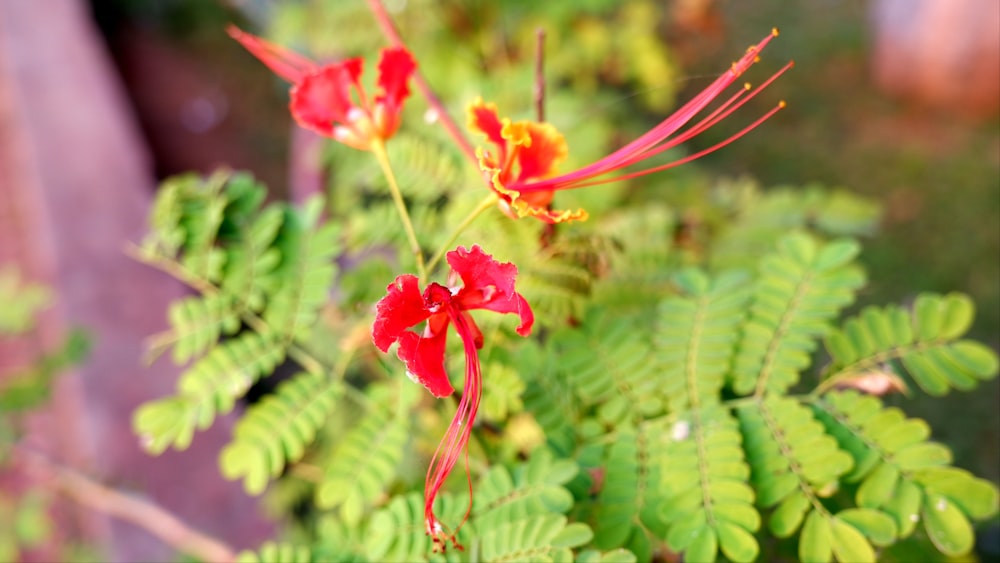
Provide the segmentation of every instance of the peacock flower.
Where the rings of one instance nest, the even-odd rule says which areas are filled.
[[[408,80],[417,67],[415,61],[404,47],[385,48],[381,54],[377,84],[381,92],[373,99],[369,98],[360,82],[363,66],[363,59],[353,58],[321,66],[301,55],[229,25],[227,32],[279,76],[293,84],[290,93],[290,109],[294,118],[301,126],[360,150],[370,150],[373,142],[382,142],[391,138],[398,128],[403,103],[409,95]]]
[[[550,223],[587,219],[585,210],[557,211],[549,207],[556,191],[614,182],[657,172],[687,163],[731,143],[765,121],[784,106],[783,102],[731,137],[713,146],[665,164],[615,176],[609,175],[675,147],[712,127],[731,114],[792,66],[790,62],[754,90],[747,84],[703,118],[684,130],[679,131],[730,86],[759,59],[759,53],[778,34],[776,29],[772,33],[753,46],[722,75],[700,93],[648,132],[602,159],[572,172],[557,175],[557,168],[569,153],[564,137],[552,124],[527,121],[512,122],[509,118],[500,118],[495,104],[483,102],[480,97],[471,104],[468,111],[468,127],[485,135],[492,148],[488,150],[479,147],[476,152],[480,167],[489,186],[498,197],[501,209],[513,218],[529,216]]]
[[[516,266],[510,263],[499,263],[475,245],[469,250],[461,246],[445,256],[452,270],[448,286],[430,283],[421,294],[417,277],[409,274],[399,276],[387,288],[387,295],[378,302],[372,331],[374,344],[385,353],[393,343],[398,343],[397,355],[405,364],[408,376],[426,387],[435,397],[444,398],[455,392],[444,368],[446,337],[449,325],[453,324],[464,346],[466,365],[464,386],[457,410],[428,467],[425,485],[425,524],[427,533],[432,537],[436,548],[444,548],[448,539],[455,543],[455,534],[468,517],[472,507],[472,484],[469,476],[470,501],[466,515],[454,532],[449,534],[433,512],[434,500],[468,442],[479,405],[482,391],[482,378],[477,350],[483,346],[483,335],[468,311],[476,309],[484,309],[500,313],[513,313],[520,317],[517,333],[525,337],[531,332],[534,316],[525,299],[515,291]],[[425,321],[421,333],[407,330]]]

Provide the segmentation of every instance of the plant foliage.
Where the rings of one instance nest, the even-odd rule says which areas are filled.
[[[672,187],[648,177],[621,187],[603,186],[585,195],[592,221],[546,229],[528,220],[514,221],[490,208],[454,238],[448,234],[486,194],[476,174],[465,174],[456,153],[438,134],[402,131],[388,153],[424,252],[448,245],[483,244],[497,259],[518,265],[518,286],[537,316],[534,339],[514,338],[509,320],[475,319],[483,335],[484,403],[468,449],[438,497],[435,512],[443,522],[468,521],[456,534],[465,551],[434,552],[424,527],[423,472],[456,405],[450,400],[436,401],[404,377],[403,363],[374,351],[370,333],[374,305],[397,274],[416,271],[417,264],[379,168],[351,148],[330,148],[330,196],[298,206],[264,202],[264,189],[244,173],[178,177],[163,184],[150,217],[151,233],[133,254],[188,284],[194,292],[167,310],[170,329],[151,338],[151,349],[185,366],[174,394],[141,406],[133,425],[150,453],[185,447],[220,416],[239,411],[232,442],[219,454],[222,473],[256,495],[269,489],[306,517],[293,526],[295,543],[269,543],[240,557],[246,561],[660,561],[681,555],[685,561],[767,561],[794,553],[806,561],[871,562],[890,550],[928,539],[943,556],[966,555],[973,547],[973,524],[997,514],[997,487],[953,465],[948,447],[932,440],[929,425],[881,402],[869,383],[906,380],[930,395],[969,390],[998,374],[996,353],[964,336],[973,319],[974,306],[964,295],[920,293],[910,305],[869,306],[846,318],[867,281],[859,260],[862,238],[876,230],[878,206],[843,191],[811,186],[763,191],[751,182],[692,182],[686,202],[660,197]],[[581,26],[621,53],[648,53],[648,37],[612,39],[601,20],[643,20],[645,1],[632,10],[589,1]],[[643,84],[670,63],[651,56],[621,80]],[[462,372],[460,343],[451,340],[447,368],[452,375]],[[611,132],[584,137],[583,155],[610,143]],[[309,6],[286,10],[279,30],[308,17]],[[356,50],[366,39],[346,28],[339,48]],[[446,82],[480,72],[457,59]],[[352,22],[356,9],[339,3],[332,11]],[[488,60],[506,77],[517,70]],[[412,31],[427,23],[406,20]]]
[[[433,555],[423,529],[421,498],[413,491],[421,467],[406,460],[432,446],[423,435],[440,423],[391,363],[383,363],[367,349],[368,310],[343,302],[339,314],[329,315],[343,231],[321,221],[318,201],[298,210],[279,203],[260,208],[260,188],[242,174],[221,179],[189,177],[168,182],[153,213],[154,230],[137,255],[192,285],[199,294],[181,299],[170,309],[171,333],[155,337],[154,345],[173,347],[173,360],[188,363],[174,395],[144,405],[134,422],[150,451],[187,447],[196,431],[232,410],[251,386],[289,359],[303,368],[241,414],[232,442],[219,455],[223,474],[258,494],[292,465],[319,466],[311,503],[328,515],[312,547],[267,545],[255,556],[305,560],[313,548],[334,559],[401,561],[476,557],[485,560],[649,559],[666,548],[692,561],[765,559],[791,537],[802,560],[874,561],[881,549],[924,535],[945,555],[961,555],[973,548],[972,524],[997,512],[996,487],[952,465],[949,449],[931,440],[928,425],[853,389],[859,377],[899,373],[930,394],[969,389],[998,372],[995,353],[963,336],[972,321],[973,305],[964,296],[922,294],[909,306],[869,307],[838,323],[866,280],[856,261],[860,247],[854,239],[824,237],[801,228],[780,236],[753,269],[715,270],[672,262],[669,239],[657,254],[645,248],[650,239],[613,238],[611,247],[593,238],[535,250],[582,271],[583,286],[566,276],[553,287],[567,287],[579,305],[550,309],[560,315],[539,343],[525,342],[517,354],[488,353],[487,370],[510,391],[486,388],[497,397],[470,461],[475,478],[472,517],[459,536],[469,551]],[[667,285],[644,284],[643,295],[659,291],[658,309],[607,308],[628,296],[596,289],[625,265],[639,278],[668,280]],[[461,520],[469,493],[456,483],[455,494],[440,499],[442,516]],[[529,461],[509,466],[511,450],[506,439],[525,447]],[[314,353],[317,335],[338,339],[337,350]],[[614,219],[640,229],[648,209]],[[497,324],[491,329],[505,348],[515,344]],[[340,293],[338,299],[371,299],[367,291]],[[530,427],[548,446],[519,435]],[[518,223],[511,240],[529,244]],[[813,392],[795,393],[811,380]],[[831,359],[821,366],[823,343]],[[555,272],[550,265],[527,270]]]

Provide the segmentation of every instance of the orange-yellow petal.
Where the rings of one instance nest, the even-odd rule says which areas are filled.
[[[530,139],[528,143],[523,145],[518,154],[518,161],[520,170],[516,179],[521,182],[547,178],[556,174],[558,166],[565,160],[568,154],[568,148],[564,137],[555,127],[548,123],[526,122],[526,132]]]
[[[510,204],[513,211],[520,217],[533,217],[547,223],[553,224],[574,221],[584,221],[589,217],[588,213],[582,209],[578,209],[574,211],[568,210],[556,210],[543,207],[532,206],[523,200],[515,200]]]
[[[549,209],[548,205],[555,192],[537,192],[530,194],[522,194],[515,190],[507,189],[500,180],[501,171],[493,168],[491,176],[491,187],[500,198],[500,209],[511,218],[533,217],[548,223],[558,223],[588,219],[588,213],[582,209],[571,211],[567,210],[563,211]]]
[[[501,135],[503,139],[510,143],[511,145],[523,148],[527,148],[531,146],[532,138],[529,130],[530,122],[525,121],[511,122],[507,117],[502,120]]]

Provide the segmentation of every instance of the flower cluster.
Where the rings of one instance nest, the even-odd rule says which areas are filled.
[[[714,146],[675,161],[615,177],[606,176],[680,145],[713,126],[731,114],[790,67],[791,62],[753,91],[747,85],[703,118],[683,132],[678,132],[732,84],[759,59],[759,53],[778,34],[776,29],[751,48],[724,73],[700,93],[648,132],[602,159],[572,172],[556,175],[557,166],[566,158],[568,151],[564,138],[552,124],[527,121],[512,122],[509,118],[500,119],[496,106],[477,99],[468,108],[468,123],[470,128],[483,134],[493,146],[492,150],[477,149],[479,164],[490,188],[497,194],[502,211],[513,217],[534,217],[549,223],[587,219],[586,211],[553,211],[549,206],[556,191],[583,187],[622,180],[668,169],[691,161],[731,143],[767,119],[782,107],[782,103],[739,132]]]
[[[454,542],[454,533],[448,534],[434,514],[433,506],[436,496],[468,442],[479,405],[482,391],[482,377],[477,350],[483,346],[483,336],[468,311],[479,309],[518,315],[521,320],[516,332],[524,337],[530,334],[534,318],[528,303],[514,288],[517,269],[513,264],[498,262],[474,245],[469,251],[462,246],[446,255],[453,274],[447,287],[431,282],[421,294],[417,277],[408,274],[399,276],[387,288],[387,295],[378,302],[372,333],[375,346],[385,353],[393,343],[398,343],[397,355],[406,365],[407,375],[426,387],[437,398],[447,397],[454,392],[444,367],[446,338],[449,325],[453,325],[464,347],[466,368],[463,390],[457,411],[428,468],[425,486],[425,526],[437,545],[443,547],[449,536]],[[419,334],[408,329],[421,323],[427,323]],[[471,509],[471,476],[470,481],[470,499],[466,519]]]
[[[369,98],[360,82],[364,61],[358,57],[320,66],[303,56],[231,26],[228,29],[229,34],[278,75],[293,84],[290,93],[290,109],[293,116],[301,126],[360,150],[370,150],[373,142],[383,142],[392,137],[399,127],[403,102],[409,95],[408,82],[416,67],[414,59],[405,48],[391,48],[383,50],[379,64],[379,75],[377,83],[382,92],[373,99]]]
[[[468,465],[467,447],[480,402],[483,386],[478,350],[483,346],[483,336],[469,311],[480,309],[519,316],[518,335],[529,336],[534,318],[526,299],[515,290],[516,265],[498,262],[476,245],[469,249],[461,246],[445,255],[452,272],[447,285],[431,282],[421,291],[422,279],[410,274],[398,276],[377,305],[372,334],[374,345],[384,353],[397,343],[397,355],[405,365],[407,374],[440,399],[455,393],[444,366],[448,328],[453,326],[465,351],[465,379],[457,410],[428,467],[425,485],[425,527],[437,547],[444,549],[449,539],[457,545],[454,532],[448,532],[433,512],[435,499],[463,451]],[[496,106],[477,98],[468,108],[468,127],[485,136],[489,146],[475,150],[476,163],[504,213],[512,217],[533,217],[550,224],[587,218],[585,210],[563,211],[551,209],[555,192],[632,178],[684,164],[738,139],[778,111],[784,102],[721,143],[674,161],[631,172],[614,174],[679,145],[719,123],[790,67],[791,62],[757,88],[743,87],[698,121],[690,123],[757,61],[760,53],[777,34],[775,30],[748,51],[725,72],[699,94],[645,134],[598,161],[571,172],[558,174],[558,167],[569,155],[564,137],[552,124],[501,118]],[[395,186],[383,147],[399,128],[402,106],[409,94],[408,82],[417,70],[415,60],[403,46],[382,50],[377,83],[381,93],[370,99],[361,84],[362,59],[350,59],[323,65],[231,26],[228,33],[282,78],[292,83],[290,110],[299,125],[358,149],[372,151],[385,165],[391,188]],[[426,276],[421,253],[401,196],[393,192],[422,276]],[[469,508],[460,526],[468,519],[472,504],[471,475]]]

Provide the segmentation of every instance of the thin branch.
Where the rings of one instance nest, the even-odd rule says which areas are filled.
[[[421,93],[435,112],[442,125],[472,164],[478,167],[478,161],[475,150],[446,109],[418,68],[413,75],[414,82]],[[406,46],[394,25],[391,18],[380,0],[368,0],[369,5],[375,19],[386,38],[395,46],[406,48]]]
[[[424,261],[423,253],[418,241],[406,204],[399,187],[394,173],[390,163],[384,142],[378,140],[371,143],[371,151],[376,158],[386,179],[395,205],[409,242],[411,253],[413,254],[421,283],[427,283],[427,272]]]
[[[128,495],[97,482],[76,470],[57,464],[41,454],[18,446],[15,450],[25,460],[29,468],[52,482],[57,489],[80,504],[136,525],[157,537],[172,548],[204,561],[226,563],[234,561],[236,556],[233,549],[219,540],[193,529],[171,513],[153,503]]]
[[[536,47],[534,95],[536,110],[537,121],[541,123],[545,121],[545,91],[546,89],[544,71],[544,49],[546,33],[544,29],[540,27],[536,31]]]

